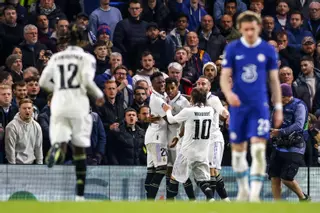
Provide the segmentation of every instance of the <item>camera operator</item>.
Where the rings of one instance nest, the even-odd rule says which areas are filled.
[[[291,86],[287,84],[281,84],[284,121],[279,129],[271,129],[270,136],[274,147],[271,156],[269,170],[269,176],[271,177],[273,198],[276,200],[281,200],[281,182],[283,183],[299,197],[300,201],[306,201],[311,199],[308,195],[304,194],[296,180],[294,178],[298,171],[300,165],[304,165],[304,156],[306,144],[304,137],[304,128],[307,124],[308,112],[304,102],[293,97]]]

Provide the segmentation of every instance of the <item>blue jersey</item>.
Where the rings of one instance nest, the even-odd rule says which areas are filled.
[[[277,59],[278,59],[277,54],[274,48],[266,42],[259,38],[255,45],[249,47],[245,40],[242,37],[241,39],[234,41],[228,45],[225,50],[225,57],[222,64],[224,68],[232,68],[233,88],[233,92],[237,94],[242,104],[247,104],[261,102],[259,103],[263,103],[268,101],[267,85],[268,73],[271,70],[278,70]]]
[[[277,54],[274,48],[266,42],[259,38],[257,42],[250,47],[245,40],[242,38],[229,44],[226,48],[225,53],[225,57],[222,64],[224,68],[232,68],[233,87],[232,89],[235,94],[237,94],[241,102],[240,107],[230,107],[230,120],[229,129],[231,142],[236,143],[247,141],[252,137],[258,137],[268,139],[270,127],[269,119],[270,113],[269,114],[267,81],[269,74],[269,70],[278,70],[277,59]]]

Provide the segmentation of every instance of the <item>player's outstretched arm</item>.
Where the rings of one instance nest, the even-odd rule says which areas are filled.
[[[269,73],[270,87],[272,94],[274,107],[275,111],[273,120],[274,122],[274,127],[277,128],[281,126],[283,119],[282,104],[282,100],[280,84],[278,70],[271,70]]]

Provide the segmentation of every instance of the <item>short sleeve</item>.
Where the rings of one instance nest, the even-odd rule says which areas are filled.
[[[267,65],[267,71],[276,70],[278,70],[278,54],[273,46],[270,45],[269,47],[269,51],[265,51],[270,53],[268,58]]]
[[[222,67],[225,68],[233,68],[233,67],[234,62],[233,64],[234,59],[233,52],[234,52],[233,49],[234,49],[232,44],[234,44],[232,43],[228,45],[227,45],[224,52],[223,56]]]

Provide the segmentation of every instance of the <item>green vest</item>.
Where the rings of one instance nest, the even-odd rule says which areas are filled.
[[[36,6],[37,0],[20,0],[20,5],[25,7],[28,11],[30,14],[30,12],[34,12],[36,10]]]

